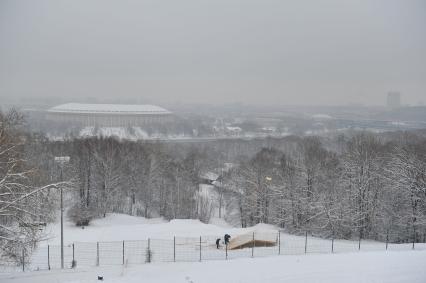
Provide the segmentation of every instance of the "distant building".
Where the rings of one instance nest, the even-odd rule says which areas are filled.
[[[400,97],[400,93],[398,92],[389,92],[387,96],[387,107],[392,109],[395,108],[399,108],[401,105]]]
[[[158,106],[150,105],[134,105],[112,104],[89,104],[69,103],[56,106],[47,110],[46,118],[53,121],[60,122],[67,122],[77,124],[84,126],[101,127],[118,127],[139,126],[143,126],[151,124],[165,123],[171,121],[172,117],[172,112]]]

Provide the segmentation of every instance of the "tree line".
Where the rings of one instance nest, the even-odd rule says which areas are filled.
[[[318,137],[309,137],[301,139],[295,146],[294,150],[287,152],[273,148],[263,148],[252,157],[241,162],[234,172],[234,177],[229,180],[229,186],[238,191],[241,223],[248,226],[261,222],[275,224],[294,232],[311,231],[323,236],[349,239],[354,238],[385,240],[388,235],[394,241],[423,241],[426,227],[426,139],[415,135],[402,134],[399,139],[387,141],[374,134],[363,132],[346,139],[340,137],[341,146],[339,150],[326,150]]]

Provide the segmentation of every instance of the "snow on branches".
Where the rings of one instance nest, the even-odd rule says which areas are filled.
[[[25,247],[26,251],[30,251],[41,237],[40,225],[45,224],[45,214],[49,213],[46,209],[45,205],[46,195],[51,191],[63,187],[71,186],[69,182],[64,182],[34,186],[33,180],[38,174],[37,170],[29,167],[28,162],[25,157],[25,152],[26,136],[19,130],[23,120],[22,117],[17,111],[12,110],[7,113],[0,113],[0,256],[12,258],[18,260],[18,254],[21,254],[20,250]]]

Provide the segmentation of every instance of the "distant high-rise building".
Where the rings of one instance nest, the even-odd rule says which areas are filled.
[[[400,96],[401,96],[399,92],[394,92],[394,91],[392,92],[388,92],[387,99],[387,107],[390,108],[397,108],[401,106]]]

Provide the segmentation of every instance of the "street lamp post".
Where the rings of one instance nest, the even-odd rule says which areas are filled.
[[[63,188],[64,187],[60,186],[60,200],[61,220],[61,269],[64,269],[64,246],[63,227],[63,213],[64,209],[63,208]],[[63,179],[63,164],[68,163],[71,157],[67,156],[59,156],[61,157],[56,157],[55,156],[54,161],[59,164],[60,168],[60,180],[62,183]]]

